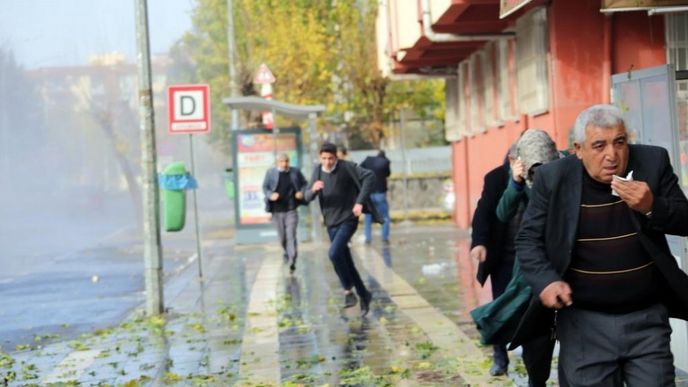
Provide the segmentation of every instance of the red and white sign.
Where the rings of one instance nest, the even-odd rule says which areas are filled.
[[[171,134],[182,134],[205,133],[210,132],[210,109],[209,86],[204,84],[196,85],[173,85],[168,87],[168,119],[169,123],[168,132]]]
[[[275,78],[270,70],[265,64],[261,64],[254,78],[254,83],[261,84],[270,84],[275,82]]]
[[[263,124],[266,129],[274,129],[274,118],[272,112],[262,112],[262,120]],[[272,88],[271,84],[267,83],[261,85],[261,95],[264,99],[268,100],[272,100]]]
[[[261,84],[261,96],[266,99],[271,100],[272,98],[272,88],[271,84],[275,82],[275,78],[271,71],[265,64],[261,64],[254,78],[254,83]],[[262,112],[262,120],[263,124],[266,129],[274,129],[274,120],[273,116],[271,112]]]

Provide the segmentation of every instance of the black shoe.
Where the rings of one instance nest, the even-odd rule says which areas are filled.
[[[345,294],[345,303],[344,308],[348,308],[352,307],[356,305],[358,301],[356,297],[353,292],[352,292]]]
[[[508,366],[498,364],[494,363],[496,364],[493,364],[489,371],[490,375],[493,376],[501,376],[506,374],[508,369]]]
[[[289,268],[290,275],[291,273],[292,275],[295,271],[295,264],[291,264]]]
[[[361,297],[361,318],[366,317],[369,312],[370,304],[370,303],[372,299],[372,293],[368,292],[365,296]]]

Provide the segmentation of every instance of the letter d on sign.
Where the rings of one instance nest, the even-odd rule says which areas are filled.
[[[203,95],[202,91],[190,90],[185,90],[181,91],[177,91],[174,95],[174,119],[185,120],[200,120],[204,119],[204,111],[205,107]]]
[[[181,116],[188,116],[192,115],[195,111],[196,107],[196,103],[195,99],[190,96],[186,95],[182,95],[180,99],[180,108],[181,106],[180,112]]]
[[[181,134],[206,133],[210,131],[210,110],[209,87],[206,85],[172,85],[168,87],[168,115],[169,125],[168,132],[171,134]]]

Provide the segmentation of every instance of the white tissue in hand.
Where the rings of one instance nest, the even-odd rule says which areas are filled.
[[[630,171],[626,177],[622,177],[615,175],[613,175],[613,179],[617,180],[626,181],[633,181],[633,171]],[[612,195],[617,196],[619,196],[617,192],[616,191],[612,189]]]

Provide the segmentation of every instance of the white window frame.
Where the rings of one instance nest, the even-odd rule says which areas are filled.
[[[549,110],[549,100],[548,53],[547,18],[546,7],[538,7],[516,21],[516,58],[518,101],[522,113],[534,115],[545,113]]]

